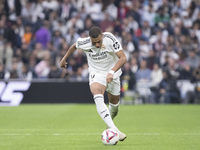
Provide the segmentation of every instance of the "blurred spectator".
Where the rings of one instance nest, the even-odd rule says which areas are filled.
[[[62,41],[62,36],[60,31],[59,30],[55,30],[52,37],[52,41],[55,48],[58,50],[60,49],[60,45]]]
[[[132,72],[135,73],[136,73],[139,67],[138,68],[138,63],[137,58],[133,57],[132,56],[131,63],[130,62],[131,66],[130,67]]]
[[[114,5],[114,1],[116,0],[110,0],[110,2],[105,11],[109,14],[112,20],[116,20],[117,18],[118,12],[118,8]]]
[[[91,18],[91,17],[88,16],[85,21],[85,25],[84,29],[85,31],[89,31],[89,30],[93,25],[94,27],[94,24]]]
[[[85,62],[82,66],[82,71],[81,75],[83,80],[87,80],[89,76],[88,64],[86,63]]]
[[[21,76],[20,74],[19,78],[22,79],[30,81],[32,80],[33,76],[32,72],[28,70],[28,66],[25,64],[23,64]]]
[[[128,8],[127,8],[124,0],[120,1],[120,6],[118,8],[118,19],[121,21],[126,18],[126,16],[128,12]]]
[[[58,10],[59,10],[58,15],[59,13],[59,17],[63,20],[67,20],[66,21],[70,19],[72,15],[72,13],[76,11],[76,9],[73,4],[70,3],[70,0],[63,0],[63,2]]]
[[[156,55],[155,57],[155,52],[153,50],[149,50],[149,57],[145,60],[147,60],[147,68],[148,68],[152,70],[153,70],[154,66],[154,64],[157,64],[159,68],[160,64],[160,62],[158,57]]]
[[[74,13],[72,18],[67,22],[66,27],[68,31],[72,28],[75,28],[77,32],[77,33],[81,33],[82,32],[84,27],[84,23],[82,19],[81,21],[80,14],[78,13]]]
[[[149,25],[149,22],[147,21],[143,21],[142,31],[142,35],[143,35],[145,39],[149,39],[152,34],[153,30]]]
[[[104,15],[104,19],[101,21],[100,21],[99,25],[103,33],[104,32],[106,31],[106,28],[111,27],[109,26],[113,27],[113,22],[108,18],[110,17],[108,13],[105,13]]]
[[[140,8],[140,2],[138,1],[137,0],[135,4],[134,1],[132,2],[130,2],[130,4],[125,5],[128,6],[128,10],[126,14],[126,17],[131,16],[135,19],[134,20],[138,23],[139,26],[141,23],[141,15],[139,11],[140,11],[139,8],[140,10],[139,6]]]
[[[35,66],[35,72],[38,78],[48,78],[48,75],[50,71],[50,53],[47,51],[46,51],[44,56],[42,60]]]
[[[79,37],[79,35],[77,33],[75,28],[70,28],[68,34],[66,36],[66,42],[69,43],[70,47],[73,43],[77,42],[76,41]]]
[[[15,21],[17,17],[21,15],[21,11],[22,7],[21,0],[5,0],[4,3],[5,1],[4,5],[6,13],[6,14],[11,21]]]
[[[23,36],[23,42],[24,42],[28,44],[30,44],[31,40],[33,35],[32,36],[32,31],[31,26],[27,25],[25,28],[25,32]]]
[[[35,40],[37,43],[41,43],[44,48],[46,48],[47,44],[51,39],[51,35],[49,31],[49,22],[48,21],[44,21],[43,23],[43,27],[42,27],[36,32],[35,36]]]
[[[138,71],[136,73],[136,80],[139,81],[139,80],[142,81],[148,82],[150,79],[151,70],[147,68],[147,62],[144,60],[143,59],[140,63],[140,67]]]
[[[89,0],[89,5],[87,5],[85,9],[86,9],[87,14],[90,15],[91,19],[98,25],[99,22],[102,18],[101,19],[102,15],[101,17],[102,4],[97,2],[96,0]]]
[[[58,66],[54,63],[52,62],[50,69],[50,71],[48,75],[48,78],[61,78],[62,70],[58,68]]]
[[[160,90],[158,98],[160,99],[158,100],[159,99],[155,100],[161,103],[179,103],[180,101],[180,97],[179,92],[176,81],[177,80],[173,79],[168,71],[163,71],[163,78],[159,85]]]
[[[153,9],[153,6],[151,5],[150,4],[146,11],[145,10],[142,17],[143,23],[144,21],[148,22],[149,26],[153,27],[155,23],[154,20],[154,19],[156,15]]]
[[[155,36],[156,40],[152,45],[153,48],[156,54],[156,56],[160,57],[162,51],[166,50],[166,46],[162,41],[162,34],[160,30],[159,29],[156,33],[156,38]]]
[[[149,53],[150,49],[148,44],[145,40],[141,38],[139,42],[139,53],[141,58],[144,59],[148,58],[149,57]]]
[[[4,79],[5,73],[4,68],[4,64],[2,63],[0,63],[0,79]]]
[[[151,76],[150,86],[153,87],[157,87],[163,78],[162,71],[162,70],[159,66],[159,65],[155,63],[154,65],[153,63],[153,71],[152,69],[151,73],[150,77]]]
[[[158,28],[163,29],[164,27],[164,22],[170,22],[170,19],[169,14],[166,13],[163,6],[161,6],[160,8],[159,6],[158,12],[155,18],[155,24]]]
[[[2,55],[5,62],[5,70],[10,70],[12,65],[12,59],[14,55],[14,54],[11,43],[9,42],[8,41],[5,45],[5,47],[3,49],[3,54],[5,55]]]
[[[195,51],[193,50],[195,49],[193,49],[189,51],[189,55],[188,56],[185,60],[185,63],[189,64],[191,68],[194,68],[192,69],[197,68],[198,68],[199,64],[199,56],[197,56]]]
[[[121,74],[122,86],[124,85],[122,84],[128,84],[128,90],[135,90],[135,83],[136,85],[135,75],[131,70],[129,62],[126,62],[124,65],[124,67],[122,75]]]
[[[181,13],[184,9],[181,5],[181,0],[177,0],[175,3],[174,7],[172,8],[172,12],[177,12],[175,13],[181,14]]]
[[[184,27],[189,28],[191,28],[192,24],[192,21],[190,17],[189,19],[189,15],[187,11],[183,11],[185,12],[182,12],[183,22]]]
[[[180,72],[179,79],[186,80],[191,80],[192,78],[192,74],[193,70],[190,66],[190,65],[186,63],[185,62],[184,67]]]
[[[170,58],[168,59],[173,59],[177,61],[179,58],[178,54],[174,52],[171,45],[168,46],[166,51],[162,51],[161,55],[160,60],[161,65],[163,65],[167,62],[166,61],[165,57],[167,56]]]
[[[132,35],[133,34],[129,33],[127,35],[127,49],[129,53],[131,53],[136,50],[135,47],[135,46]]]

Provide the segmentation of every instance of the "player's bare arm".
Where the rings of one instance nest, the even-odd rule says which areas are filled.
[[[76,47],[76,43],[74,43],[68,50],[65,55],[62,59],[60,63],[60,67],[63,69],[67,67],[67,65],[66,60],[70,57],[68,56],[72,56],[71,55],[77,48]]]
[[[115,66],[110,70],[112,71],[109,71],[109,72],[106,79],[107,83],[108,83],[112,82],[113,78],[114,71],[115,72],[118,70],[126,63],[127,59],[123,51],[124,50],[121,50],[116,53],[116,54],[119,59]]]

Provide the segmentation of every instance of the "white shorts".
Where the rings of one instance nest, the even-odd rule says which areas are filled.
[[[90,85],[95,82],[102,84],[106,86],[106,91],[113,95],[117,96],[120,95],[120,81],[119,77],[118,77],[114,79],[113,80],[111,83],[107,83],[106,80],[107,75],[97,72],[91,72],[89,76],[89,85]]]

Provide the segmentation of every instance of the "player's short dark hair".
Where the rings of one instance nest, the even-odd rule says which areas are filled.
[[[89,31],[89,36],[93,38],[97,38],[98,36],[102,34],[102,32],[100,28],[98,27],[92,27]]]

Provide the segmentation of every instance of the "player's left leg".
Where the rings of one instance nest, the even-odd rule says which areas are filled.
[[[117,116],[119,108],[119,103],[120,95],[116,95],[118,96],[114,95],[110,94],[112,93],[107,92],[109,103],[109,109],[112,120],[113,119]]]
[[[107,84],[106,90],[108,95],[109,103],[109,109],[112,120],[118,113],[119,107],[120,90],[120,81],[118,77],[117,79],[113,79],[113,81],[111,83]],[[126,135],[119,130],[118,128],[112,128],[118,131],[119,135],[119,140],[122,141],[125,139],[126,139]]]

